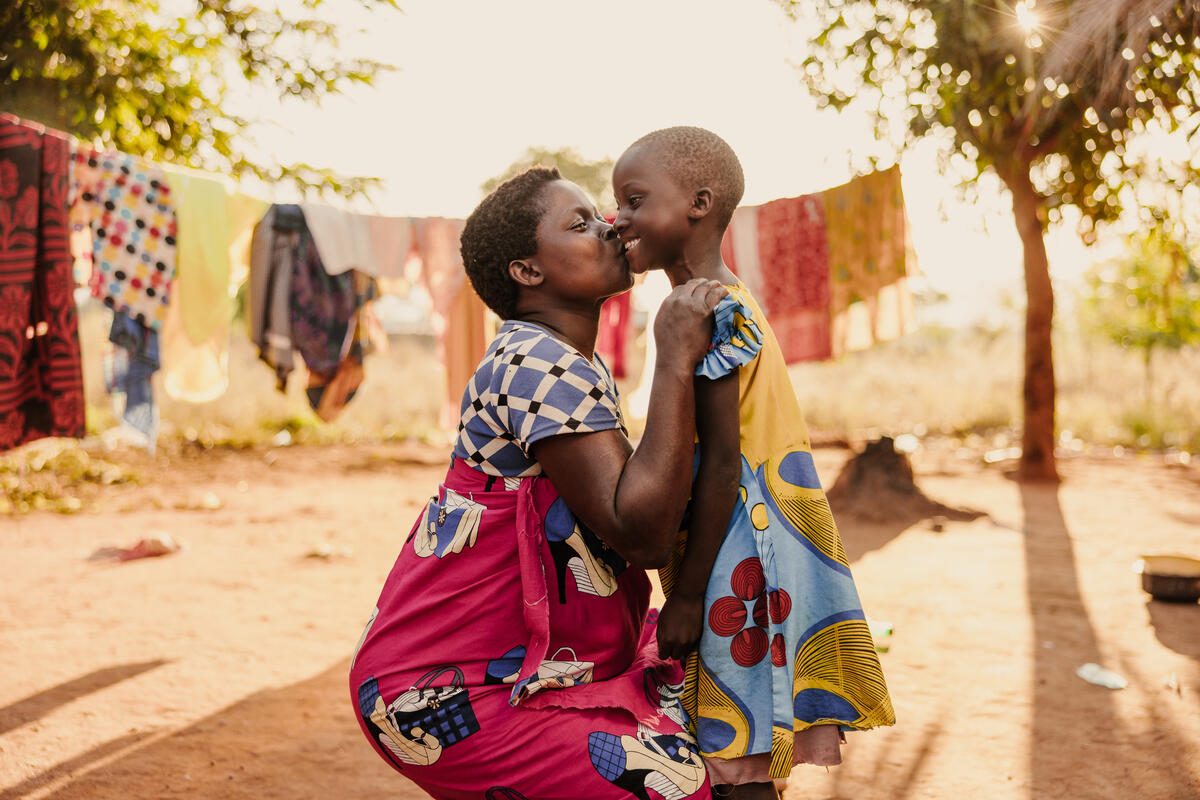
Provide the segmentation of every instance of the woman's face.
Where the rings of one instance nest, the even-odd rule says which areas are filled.
[[[546,185],[539,198],[545,209],[536,233],[538,251],[528,260],[541,268],[545,286],[564,300],[592,303],[623,292],[632,286],[632,277],[620,243],[612,227],[601,217],[592,201],[580,187],[568,180],[558,180]]]

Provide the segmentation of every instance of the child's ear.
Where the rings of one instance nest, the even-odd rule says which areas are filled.
[[[698,220],[703,218],[712,210],[714,198],[712,190],[707,187],[702,187],[695,192],[693,199],[688,211],[688,215],[690,219]]]
[[[527,259],[518,259],[510,262],[508,269],[510,277],[518,284],[533,287],[541,284],[545,277],[539,266]]]

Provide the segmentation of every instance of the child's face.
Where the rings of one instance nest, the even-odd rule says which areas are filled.
[[[670,175],[657,164],[653,148],[642,144],[626,151],[617,162],[613,175],[614,191],[618,206],[615,228],[622,241],[632,272],[642,273],[649,269],[670,267],[681,260],[685,244],[692,229],[692,221],[689,214],[693,199],[690,193],[681,188]]]

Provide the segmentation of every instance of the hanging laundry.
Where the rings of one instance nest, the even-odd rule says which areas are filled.
[[[228,335],[234,307],[231,289],[241,283],[248,272],[250,241],[254,225],[268,206],[263,200],[232,190],[223,176],[171,165],[166,167],[166,179],[173,190],[178,209],[178,271],[160,343],[163,356],[163,387],[172,398],[193,403],[209,402],[221,396],[228,387]]]
[[[402,217],[370,216],[369,221],[370,236],[378,270],[374,275],[381,278],[404,278],[405,268],[413,243],[413,224],[411,218]]]
[[[722,257],[752,293],[760,298],[788,363],[829,358],[901,336],[913,323],[912,301],[906,278],[916,267],[911,251],[898,167],[855,178],[848,183],[823,192],[736,209],[722,243]]]
[[[68,178],[70,190],[68,199],[69,247],[74,260],[73,275],[76,286],[88,285],[93,273],[93,239],[90,223],[96,206],[91,200],[83,202],[80,180],[81,169],[85,174],[90,174],[89,181],[94,183],[95,170],[88,171],[85,157],[80,153],[91,152],[92,148],[70,136]]]
[[[308,230],[303,228],[300,233],[293,263],[290,302],[291,337],[309,372],[321,376],[326,382],[332,378],[347,351],[351,323],[358,304],[353,274],[348,272],[330,276],[325,270],[316,245]]]
[[[361,273],[353,272],[356,308],[349,331],[350,343],[347,351],[331,378],[325,374],[310,371],[306,394],[310,404],[319,418],[326,422],[331,422],[354,396],[364,377],[363,361],[374,347],[371,332],[373,324],[370,303],[379,296],[375,279]]]
[[[412,220],[407,217],[390,217],[361,214],[336,208],[320,203],[302,203],[301,207],[308,228],[316,244],[327,273],[337,275],[352,269],[373,277],[399,278],[404,276],[405,264],[412,245]]]
[[[631,300],[632,289],[620,295],[607,299],[602,306],[595,349],[602,355],[614,378],[625,378],[627,373],[625,361],[628,342],[632,326]],[[615,221],[616,213],[605,213],[604,218],[611,226]]]
[[[304,219],[298,206],[276,206],[271,207],[255,228],[252,240],[248,297],[250,339],[257,346],[260,359],[275,369],[278,390],[283,391],[294,365],[290,310],[293,263]]]
[[[372,242],[369,216],[331,207],[325,204],[308,202],[301,204],[305,222],[319,252],[326,272],[330,275],[339,275],[352,269],[372,275],[378,274],[379,268]]]
[[[459,249],[459,239],[464,224],[463,220],[433,217],[413,219],[414,250],[421,261],[421,278],[432,300],[433,310],[432,322],[435,334],[442,336],[448,323],[448,311],[453,305],[461,288],[467,283]]]
[[[444,334],[439,340],[446,372],[446,393],[439,414],[439,423],[446,428],[455,428],[460,415],[459,406],[463,392],[490,341],[494,338],[494,327],[485,305],[468,283],[464,282],[453,304],[447,313],[447,324]]]
[[[900,336],[912,321],[912,308],[906,280],[911,266],[908,226],[903,197],[899,167],[894,166],[886,170],[870,173],[822,193],[826,214],[831,277],[830,310],[833,329],[833,349],[836,354],[865,347]]]
[[[155,450],[158,426],[158,415],[154,400],[151,381],[153,374],[159,370],[158,334],[121,312],[114,312],[108,340],[115,346],[106,373],[106,388],[109,394],[124,394],[124,406],[121,413],[122,421],[145,439],[145,446],[151,454]]]
[[[614,378],[625,378],[627,374],[626,361],[628,345],[632,330],[631,292],[627,292],[606,300],[601,310],[596,347],[606,361]]]
[[[232,315],[231,287],[237,285],[242,277],[233,275],[231,252],[237,244],[244,250],[255,222],[261,218],[268,204],[248,195],[232,191],[223,177],[171,165],[166,172],[166,179],[174,190],[178,208],[179,265],[176,288],[181,293],[182,324],[192,342],[200,344],[228,325]]]
[[[817,194],[771,201],[757,210],[758,258],[763,275],[763,304],[787,363],[830,358],[831,352],[829,265],[824,213],[821,200]]]
[[[66,135],[0,112],[0,450],[9,449],[35,439],[52,436],[83,437],[85,429],[83,385],[72,272],[73,260],[68,247],[69,141]]]
[[[74,164],[72,222],[90,229],[92,270],[89,283],[92,293],[111,309],[122,312],[156,330],[163,324],[176,271],[177,223],[174,198],[161,167],[120,152],[81,147],[77,151]]]
[[[725,262],[755,298],[764,298],[762,274],[758,248],[758,206],[744,206],[735,209],[725,235],[722,241],[722,255]]]
[[[181,296],[175,291],[169,304],[167,318],[163,325],[159,340],[162,357],[162,387],[173,400],[197,404],[211,402],[221,397],[229,389],[228,360],[228,329],[222,329],[200,344],[194,344],[184,329]]]
[[[413,233],[416,252],[422,263],[422,279],[432,299],[431,326],[439,342],[439,357],[446,370],[446,391],[440,414],[440,422],[443,427],[453,427],[458,419],[461,396],[491,337],[486,307],[469,286],[461,259],[459,241],[464,224],[463,220],[434,217],[413,219]]]
[[[307,224],[307,216],[300,205],[273,205],[253,231],[249,275],[249,332],[262,360],[275,370],[278,390],[285,391],[288,378],[294,367],[294,350],[299,352],[309,373],[305,392],[310,405],[322,420],[330,423],[353,397],[364,377],[363,360],[373,347],[370,331],[378,322],[372,322],[368,303],[379,295],[375,279],[356,270],[345,270],[333,276],[327,272],[318,246]]]

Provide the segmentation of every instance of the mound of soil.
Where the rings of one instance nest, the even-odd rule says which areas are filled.
[[[945,520],[970,521],[985,516],[984,512],[948,506],[926,496],[916,484],[911,463],[906,454],[896,450],[892,437],[883,437],[866,445],[863,451],[850,459],[827,494],[831,506],[839,517],[850,515],[866,521],[881,523],[902,522],[909,524],[918,520],[939,516]]]

